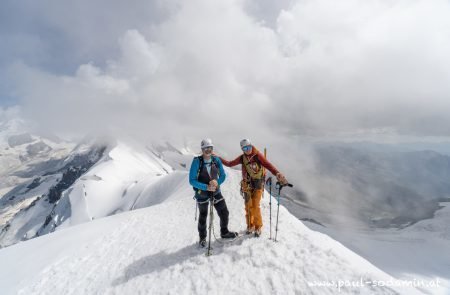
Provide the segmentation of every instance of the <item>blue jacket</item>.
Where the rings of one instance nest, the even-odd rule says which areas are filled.
[[[189,181],[190,183],[193,187],[203,191],[207,191],[207,184],[202,183],[198,181],[197,176],[200,163],[199,158],[195,157],[192,162],[190,169],[189,177]],[[214,160],[217,164],[219,169],[219,177],[218,182],[219,186],[224,182],[226,178],[226,174],[223,167],[221,160],[217,157],[216,156],[212,156],[213,162]]]

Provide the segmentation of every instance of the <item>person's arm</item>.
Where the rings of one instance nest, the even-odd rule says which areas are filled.
[[[258,152],[257,156],[262,165],[263,166],[267,169],[274,175],[280,174],[279,173],[279,172],[264,156],[261,152]]]
[[[219,175],[218,184],[219,186],[225,181],[226,177],[226,173],[224,169],[221,161],[220,158],[217,158],[217,160],[219,168]]]
[[[276,176],[277,180],[283,184],[287,184],[288,182],[284,175],[277,170],[264,156],[261,152],[258,152],[258,158],[263,166],[267,169],[274,175]]]
[[[203,191],[207,191],[208,187],[207,184],[202,183],[198,181],[198,177],[197,175],[200,163],[201,162],[197,159],[199,158],[194,158],[191,165],[189,176],[189,181],[191,185],[193,187]]]
[[[277,168],[271,164],[261,152],[258,152],[258,158],[262,165],[274,175],[276,176],[278,181],[282,183],[283,185],[288,183],[287,179],[284,176],[281,172],[277,170]]]
[[[228,167],[233,167],[237,165],[241,164],[241,158],[242,156],[241,155],[239,156],[235,159],[231,161],[228,161],[221,157],[218,158],[220,159],[222,164]]]

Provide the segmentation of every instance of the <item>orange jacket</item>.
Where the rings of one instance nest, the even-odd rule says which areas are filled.
[[[240,164],[242,165],[241,169],[242,171],[242,175],[244,179],[247,177],[247,172],[244,165],[243,164],[243,157],[247,157],[248,160],[250,164],[258,160],[261,165],[270,171],[273,175],[277,175],[279,172],[264,156],[261,152],[260,152],[252,145],[252,153],[248,156],[244,154],[243,154],[239,156],[235,159],[231,161],[226,160],[221,157],[219,157],[223,164],[224,165],[228,167],[233,167]]]

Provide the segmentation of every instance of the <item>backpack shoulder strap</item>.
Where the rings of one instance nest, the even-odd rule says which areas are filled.
[[[199,161],[199,167],[197,173],[197,180],[199,176],[204,164],[204,161],[203,156],[199,155],[201,156],[198,156],[197,158]]]
[[[216,156],[213,156],[211,157],[212,161],[212,165],[213,163],[216,167],[218,172],[217,171],[219,177],[220,175],[219,163],[218,165],[219,162],[218,159]]]

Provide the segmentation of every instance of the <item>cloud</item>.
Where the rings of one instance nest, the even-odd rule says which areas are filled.
[[[449,109],[450,43],[449,1],[360,1],[348,0],[337,3],[328,0],[283,2],[284,7],[269,2],[241,1],[221,1],[213,3],[197,0],[188,4],[173,2],[166,6],[156,1],[151,5],[159,11],[147,23],[139,17],[133,22],[130,14],[144,8],[144,1],[128,10],[123,9],[124,19],[119,17],[120,5],[115,2],[111,12],[103,12],[109,24],[112,16],[120,19],[120,25],[112,23],[113,29],[92,25],[102,6],[74,5],[73,9],[93,28],[92,32],[78,22],[75,16],[65,18],[58,5],[48,11],[41,7],[37,11],[45,11],[46,23],[66,33],[75,52],[89,52],[96,61],[80,64],[74,74],[64,74],[25,64],[15,66],[13,70],[24,107],[46,128],[56,126],[63,131],[67,128],[93,129],[119,129],[163,124],[170,130],[204,130],[204,123],[208,132],[227,131],[231,130],[252,133],[255,128],[292,134],[307,134],[318,135],[365,130],[393,129],[401,133],[425,135],[450,135],[450,123],[445,110]],[[57,56],[64,56],[63,52],[51,52]],[[98,57],[103,52],[106,56],[104,60]],[[53,115],[46,116],[49,109]]]
[[[17,106],[13,106],[15,107],[8,107],[6,108],[0,107],[0,122],[2,123],[6,123],[16,118],[20,117],[20,108]]]
[[[423,1],[368,1],[363,4],[359,1],[345,1],[337,3],[326,1],[305,2],[298,4],[290,11],[282,12],[278,20],[278,29],[283,49],[291,58],[294,69],[280,88],[283,108],[288,111],[289,116],[280,119],[281,123],[302,128],[312,128],[326,133],[348,131],[354,129],[394,128],[400,133],[413,133],[423,135],[449,135],[448,122],[443,110],[449,106],[449,84],[445,82],[449,76],[450,58],[444,53],[450,46],[448,35],[449,26],[448,1],[440,1],[431,3]],[[299,116],[294,116],[294,112],[299,112]]]
[[[198,139],[209,136],[232,157],[238,152],[238,140],[249,136],[258,147],[268,146],[271,160],[296,183],[300,183],[312,195],[320,195],[320,180],[315,179],[303,184],[316,167],[310,148],[301,144],[308,138],[387,133],[391,135],[450,136],[450,117],[447,112],[450,108],[450,5],[448,1],[404,0],[335,1],[327,0],[267,1],[249,0],[137,1],[132,4],[103,0],[58,4],[46,1],[20,9],[11,1],[9,10],[26,20],[25,25],[15,29],[0,31],[1,35],[17,41],[2,46],[10,52],[0,61],[2,65],[8,64],[7,77],[14,82],[14,96],[18,97],[24,114],[35,121],[42,129],[60,134],[108,133],[118,137],[130,136],[147,142],[161,137]],[[330,186],[347,193],[347,188],[330,180]],[[24,51],[10,49],[26,45]]]
[[[0,37],[7,42],[0,42],[0,51],[6,54],[0,56],[0,65],[19,59],[34,67],[42,67],[53,72],[69,74],[82,63],[92,60],[100,61],[106,57],[114,56],[117,52],[117,38],[131,28],[146,31],[150,30],[151,26],[159,23],[166,19],[177,7],[177,1],[170,0],[160,1],[135,0],[132,5],[119,0],[99,0],[93,1],[83,0],[67,3],[45,0],[38,2],[31,0],[25,0],[20,3],[12,0],[5,0],[0,11]]]

